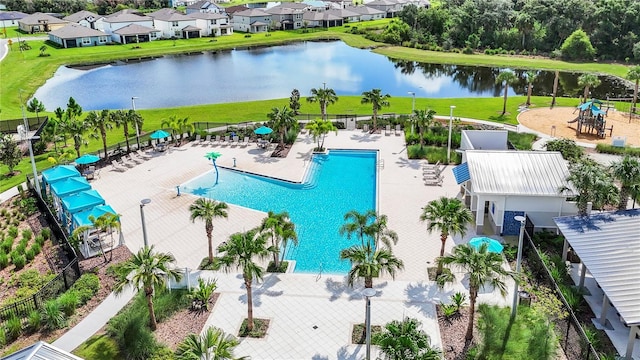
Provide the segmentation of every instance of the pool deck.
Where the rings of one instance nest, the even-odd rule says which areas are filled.
[[[207,242],[203,222],[190,222],[188,207],[197,198],[189,194],[177,195],[176,186],[212,169],[212,163],[203,157],[207,152],[218,151],[223,155],[216,161],[219,166],[233,167],[235,157],[237,169],[294,181],[301,181],[315,144],[308,135],[300,135],[286,159],[268,157],[271,151],[258,148],[255,143],[248,146],[216,146],[194,142],[156,154],[153,158],[122,173],[111,170],[111,166],[102,169],[100,178],[92,181],[92,185],[122,217],[122,229],[127,246],[135,253],[143,244],[139,201],[147,197],[152,201],[143,208],[149,243],[159,251],[172,253],[176,257],[178,267],[196,269],[200,261],[207,253]],[[421,161],[407,159],[403,136],[375,134],[344,130],[328,135],[324,147],[340,149],[378,149],[381,161],[379,168],[378,211],[389,216],[389,227],[399,234],[399,243],[393,247],[394,254],[404,261],[405,269],[398,273],[395,280],[385,277],[373,281],[379,295],[372,299],[372,323],[382,325],[388,321],[410,316],[420,319],[434,346],[441,347],[434,306],[457,291],[468,292],[463,281],[441,291],[427,280],[426,271],[438,255],[440,247],[439,233],[426,233],[426,224],[420,222],[421,207],[440,196],[455,197],[460,191],[449,168],[444,171],[443,186],[425,186],[422,179]],[[351,324],[364,322],[365,302],[360,293],[362,285],[358,284],[352,289],[346,286],[344,276],[321,274],[268,274],[263,283],[254,285],[254,317],[272,319],[267,339],[244,339],[236,350],[236,355],[249,355],[254,359],[358,359],[364,357],[364,347],[350,344]],[[246,311],[246,296],[240,274],[202,272],[203,277],[217,278],[220,297],[207,323],[236,335]],[[230,234],[251,229],[259,224],[265,213],[230,204],[228,219],[214,219],[214,245],[224,241]],[[510,304],[510,293],[503,299],[499,294],[488,292],[480,295],[480,301],[505,305]],[[457,238],[447,242],[447,251],[476,234],[471,229],[464,239]],[[507,281],[508,288],[513,289],[513,281]]]

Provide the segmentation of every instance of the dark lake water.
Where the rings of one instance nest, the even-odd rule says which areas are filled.
[[[62,67],[34,94],[51,111],[57,107],[64,107],[71,96],[86,110],[115,109],[127,109],[131,107],[131,97],[135,96],[137,109],[285,98],[289,97],[292,89],[297,88],[303,96],[308,96],[311,88],[321,88],[324,82],[339,95],[357,95],[376,87],[394,97],[409,97],[408,92],[415,92],[417,97],[449,98],[458,97],[502,97],[502,86],[495,84],[495,76],[502,70],[497,68],[431,64],[394,60],[367,50],[352,48],[341,42],[303,42],[291,45],[219,52],[206,52],[193,55],[172,55],[146,61],[120,62],[87,70]],[[611,77],[601,77],[602,84],[591,92],[594,98],[630,96],[632,91],[622,80]],[[578,73],[561,73],[558,96],[578,96],[583,91],[577,84]],[[551,95],[554,73],[541,71],[534,83],[533,95]],[[526,81],[522,80],[508,89],[510,94],[526,95]],[[524,71],[515,70],[516,74],[522,79]]]

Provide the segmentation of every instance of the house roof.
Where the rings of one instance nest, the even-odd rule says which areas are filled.
[[[85,37],[106,36],[106,33],[98,30],[89,28],[75,23],[71,23],[63,27],[49,32],[48,34],[63,39],[72,39],[76,38]]]
[[[23,18],[28,16],[28,14],[17,11],[1,11],[0,14],[0,21],[9,20],[19,20]]]
[[[186,8],[189,9],[193,9],[197,10],[213,8],[219,8],[221,7],[212,2],[202,0],[204,1],[198,1],[193,4],[188,5]]]
[[[266,26],[269,24],[259,21],[255,21],[250,24],[252,26]]]
[[[147,14],[156,20],[167,21],[184,21],[194,20],[183,13],[176,10],[167,8],[164,8],[157,11]]]
[[[187,26],[186,26],[182,29],[180,30],[185,31],[198,31],[203,30],[195,26],[189,25]]]
[[[310,7],[309,5],[304,3],[290,2],[284,2],[277,5],[270,8],[270,9],[277,8],[284,8],[302,10],[306,9]]]
[[[369,2],[365,5],[370,6],[372,5],[377,6],[392,6],[398,4],[398,1],[392,0],[376,0]]]
[[[504,195],[537,196],[572,196],[572,192],[559,193],[562,187],[573,188],[567,180],[569,173],[568,165],[559,152],[537,151],[480,150],[466,150],[466,155],[473,191],[477,194]]]
[[[244,5],[234,5],[236,6],[231,6],[226,8],[225,11],[226,13],[231,14],[232,14],[243,11],[248,9],[248,7]]]
[[[261,9],[253,8],[255,9],[247,9],[242,11],[236,12],[232,15],[236,16],[255,17],[268,17],[272,15],[268,13]]]
[[[197,12],[186,15],[189,17],[196,19],[213,20],[218,19],[227,18],[227,16],[222,14],[216,13],[206,13]]]
[[[72,22],[76,22],[76,23],[82,20],[86,20],[92,22],[100,18],[101,16],[92,12],[84,10],[82,10],[65,17],[62,19]]]
[[[121,13],[117,15],[111,15],[104,18],[104,21],[110,23],[138,22],[149,21],[153,20],[148,16],[143,16],[132,13]]]
[[[302,13],[303,11],[299,9],[290,8],[284,7],[280,7],[276,6],[265,10],[267,13],[275,15],[290,15],[298,13]]]
[[[612,212],[604,212],[587,216],[570,216],[553,218],[556,224],[569,243],[618,312],[628,325],[640,325],[640,285],[640,272],[638,268],[638,258],[640,258],[640,209],[633,209],[624,211]]]
[[[83,359],[54,346],[42,341],[37,342],[14,353],[2,358],[4,360],[73,360],[81,360]]]
[[[330,9],[325,12],[341,18],[354,17],[358,17],[361,15],[357,13],[346,9]]]
[[[365,6],[349,6],[345,9],[362,15],[374,15],[383,14],[386,12],[371,7]]]
[[[60,19],[50,15],[38,12],[27,16],[19,20],[21,23],[29,25],[39,25],[45,22],[49,24],[63,24],[68,23],[68,21]]]
[[[132,35],[149,34],[155,32],[162,32],[159,30],[143,26],[136,24],[130,24],[128,25],[123,27],[113,32],[119,35],[125,35],[123,36]]]
[[[331,21],[342,20],[342,17],[338,16],[327,11],[320,12],[312,11],[308,11],[303,14],[303,19],[309,21]]]

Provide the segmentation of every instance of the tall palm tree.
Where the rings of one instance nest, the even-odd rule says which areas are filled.
[[[138,129],[142,129],[143,119],[136,111],[130,110],[126,111],[124,110],[119,110],[111,112],[111,119],[118,129],[122,126],[128,153],[130,151],[129,136],[129,126],[134,126],[138,125]]]
[[[392,97],[388,94],[382,94],[380,89],[373,89],[362,93],[361,104],[372,104],[373,118],[373,126],[374,130],[377,129],[377,115],[379,110],[383,107],[389,107],[390,105],[389,99]]]
[[[78,157],[80,157],[80,149],[82,145],[88,146],[88,142],[85,136],[85,132],[88,130],[87,124],[84,120],[74,119],[69,122],[67,126],[67,130],[74,142],[74,148]]]
[[[531,98],[533,86],[533,82],[534,82],[538,75],[536,71],[528,71],[526,72],[527,92],[527,98],[526,105],[529,106],[531,105]]]
[[[637,158],[626,155],[622,160],[614,162],[610,165],[610,169],[613,176],[616,179],[620,182],[620,190],[619,195],[618,210],[626,210],[627,208],[629,197],[633,192],[633,187],[640,184],[640,162]]]
[[[395,278],[396,271],[404,269],[403,261],[393,255],[391,250],[384,247],[375,248],[369,243],[363,245],[355,245],[341,251],[339,256],[343,260],[348,260],[352,263],[352,267],[347,276],[349,285],[352,287],[356,279],[363,278],[365,283],[365,288],[373,288],[373,277],[378,277],[385,271]]]
[[[345,223],[338,229],[341,236],[346,235],[349,240],[355,234],[360,241],[363,247],[370,242],[369,240],[373,233],[373,229],[372,225],[376,219],[376,211],[371,209],[362,213],[355,210],[351,210],[344,215],[344,219]]]
[[[422,150],[424,146],[424,135],[425,129],[429,129],[432,125],[434,121],[434,116],[436,113],[436,111],[430,109],[428,110],[414,110],[411,119],[412,121],[418,129],[419,133],[420,145],[420,149]]]
[[[176,352],[178,360],[237,360],[246,359],[249,357],[236,357],[233,350],[240,343],[235,337],[218,328],[212,327],[208,327],[203,334],[189,334],[185,340],[179,345]]]
[[[30,112],[35,112],[37,118],[39,123],[39,113],[42,112],[46,111],[44,104],[34,97],[27,105],[26,109]]]
[[[381,242],[383,244],[388,248],[391,249],[391,243],[396,244],[398,240],[398,236],[396,232],[388,228],[388,218],[385,214],[380,214],[375,216],[373,223],[370,226],[370,231],[371,235],[374,239],[374,243],[375,249],[379,247]]]
[[[569,172],[567,179],[573,186],[576,193],[575,197],[579,215],[586,216],[587,212],[588,203],[592,202],[594,208],[600,208],[607,204],[616,204],[618,197],[618,190],[613,181],[612,177],[605,171],[598,164],[588,160],[581,160],[570,165]],[[560,193],[572,190],[568,187],[561,187]]]
[[[437,260],[439,265],[443,265],[450,269],[451,266],[461,267],[469,277],[469,298],[470,302],[468,326],[465,338],[467,342],[471,341],[473,337],[473,331],[475,310],[475,306],[479,290],[483,287],[487,285],[499,290],[503,298],[506,294],[506,286],[504,280],[507,276],[514,276],[502,267],[503,259],[502,255],[498,253],[488,252],[488,244],[482,244],[478,250],[467,244],[454,246],[453,254],[441,257]]]
[[[208,241],[208,254],[209,264],[214,261],[212,236],[213,228],[213,219],[218,217],[227,218],[228,216],[227,210],[229,206],[224,202],[218,202],[215,200],[211,200],[203,198],[198,198],[189,208],[191,221],[193,222],[197,219],[203,220],[205,223],[205,229]]]
[[[557,70],[556,69],[555,73],[553,85],[552,96],[551,108],[555,107],[556,101],[557,92],[559,80],[559,71]]]
[[[629,69],[626,77],[627,79],[635,82],[633,98],[630,111],[630,119],[631,121],[631,116],[636,107],[637,100],[638,96],[638,92],[640,80],[640,65],[633,67]]]
[[[163,119],[161,123],[161,127],[168,127],[177,143],[177,136],[181,134],[185,131],[192,132],[194,128],[192,124],[189,124],[189,117],[179,118],[175,115],[171,115],[168,119]]]
[[[289,240],[296,246],[298,245],[298,238],[295,227],[295,224],[291,222],[288,212],[284,211],[280,213],[274,213],[273,211],[269,211],[266,218],[263,219],[260,228],[260,232],[271,239],[272,247],[276,250],[273,254],[273,260],[275,268],[279,269],[279,254],[283,260],[284,258],[284,251],[281,249],[285,249]]]
[[[287,107],[286,105],[281,108],[273,107],[270,113],[267,115],[270,120],[269,125],[278,133],[280,138],[279,147],[284,148],[284,138],[287,130],[297,126],[297,122],[294,111]]]
[[[583,96],[584,102],[587,102],[589,97],[590,89],[597,87],[601,84],[601,82],[596,74],[584,73],[578,77],[578,84],[580,87],[584,87],[584,91]]]
[[[466,228],[473,220],[473,214],[459,199],[455,198],[440,197],[440,198],[429,202],[423,209],[420,219],[422,221],[427,221],[427,229],[430,234],[435,230],[440,231],[441,248],[439,258],[444,256],[446,240],[451,235],[459,234],[461,236],[466,235]],[[442,274],[442,266],[439,262],[436,274],[438,276]]]
[[[111,121],[111,117],[109,111],[105,109],[99,112],[95,111],[90,112],[85,119],[88,128],[91,132],[90,137],[95,138],[100,137],[103,143],[104,159],[107,159],[107,132],[112,130],[113,126]]]
[[[266,246],[266,237],[259,234],[259,229],[255,228],[243,233],[236,233],[231,235],[228,241],[219,247],[220,252],[224,253],[224,255],[216,258],[216,262],[224,269],[229,272],[233,268],[241,270],[247,294],[247,307],[248,311],[247,324],[247,331],[251,332],[254,326],[253,317],[252,284],[253,280],[262,280],[264,269],[254,262],[254,258],[263,259],[275,252],[275,248]]]
[[[177,281],[181,278],[180,274],[169,265],[175,262],[175,258],[171,254],[154,252],[153,246],[142,248],[128,260],[122,264],[121,269],[123,276],[120,277],[114,287],[114,292],[119,295],[128,285],[144,291],[147,302],[150,320],[150,327],[153,332],[157,327],[157,321],[155,316],[153,300],[156,289],[160,289],[166,286],[167,279],[173,279]]]
[[[320,151],[324,151],[324,142],[327,134],[333,131],[337,134],[338,130],[334,124],[331,121],[323,119],[314,119],[306,124],[304,128],[308,129],[314,140],[318,145],[315,150]]]
[[[506,114],[506,109],[508,93],[508,89],[509,85],[516,83],[518,80],[517,76],[511,71],[505,70],[506,71],[501,71],[498,75],[495,80],[496,84],[504,84],[504,96],[502,115]]]
[[[113,237],[114,230],[121,230],[120,214],[117,214],[106,213],[96,218],[91,214],[88,218],[91,223],[92,223],[92,227],[99,230],[99,237],[103,234],[109,235],[111,239],[110,243],[111,250],[113,249],[114,240]],[[104,257],[105,262],[107,261],[105,252],[102,246],[102,241],[99,241],[100,245],[101,251]],[[111,251],[110,254],[110,262],[113,256],[113,251]]]
[[[418,327],[422,324],[416,319],[407,317],[401,321],[394,320],[386,324],[382,333],[375,334],[371,342],[380,347],[380,351],[384,354],[384,360],[406,360],[410,359],[431,360],[441,360],[441,354],[438,350],[431,348],[430,339],[426,332]]]
[[[307,102],[312,103],[317,102],[319,103],[323,121],[326,120],[327,114],[327,106],[333,104],[339,100],[334,90],[330,88],[323,87],[318,89],[314,88],[311,89],[311,96],[307,97]]]

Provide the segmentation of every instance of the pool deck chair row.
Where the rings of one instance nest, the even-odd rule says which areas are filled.
[[[244,137],[243,141],[240,141],[239,136],[235,136],[225,135],[224,138],[220,135],[215,135],[214,139],[212,135],[208,135],[204,138],[197,134],[194,145],[200,145],[207,146],[205,145],[222,146],[240,146],[245,147],[250,144],[250,140],[248,136]]]
[[[445,167],[445,165],[441,165],[439,161],[435,164],[424,164],[422,168],[423,178],[425,185],[436,186],[442,186],[443,182],[443,178],[441,174]]]

